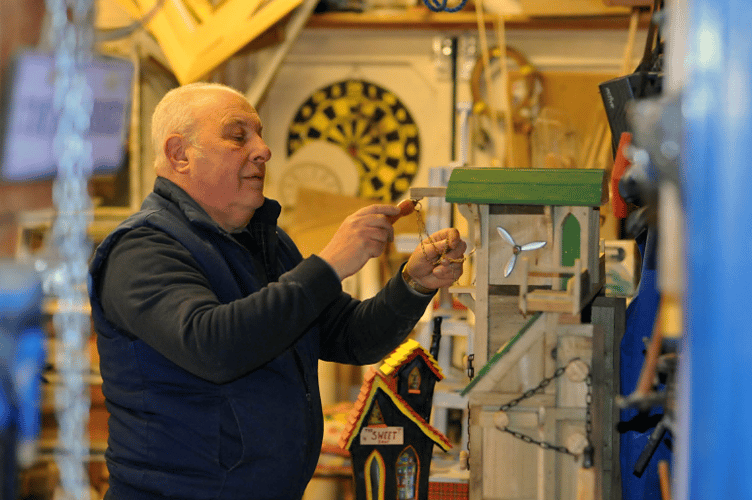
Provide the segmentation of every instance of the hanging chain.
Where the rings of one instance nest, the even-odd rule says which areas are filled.
[[[589,368],[585,381],[587,389],[586,398],[586,446],[583,451],[583,460],[582,464],[583,468],[589,468],[593,466],[594,462],[594,448],[592,438],[591,440],[593,426],[592,421],[592,374]]]
[[[464,263],[467,258],[475,252],[474,248],[469,254],[456,258],[449,258],[445,256],[451,249],[447,246],[440,252],[433,238],[428,234],[425,222],[422,216],[422,206],[419,199],[412,199],[413,204],[419,231],[419,238],[421,247],[425,260],[435,266],[440,265],[443,261],[447,261],[451,263]],[[430,259],[427,254],[425,243],[427,239],[433,247],[438,257],[434,260]]]
[[[48,260],[38,262],[38,269],[43,273],[45,292],[57,300],[57,309],[53,316],[56,341],[55,365],[61,379],[55,390],[55,406],[59,429],[55,456],[60,472],[61,498],[67,500],[89,498],[89,488],[84,466],[88,460],[89,445],[86,431],[90,404],[88,381],[89,363],[86,355],[90,324],[87,308],[86,284],[88,257],[91,251],[87,236],[91,218],[90,201],[87,187],[92,168],[92,146],[88,136],[94,99],[83,68],[91,62],[93,41],[93,0],[45,0],[50,22],[50,41],[54,51],[53,109],[57,120],[57,127],[53,141],[53,152],[58,173],[53,185],[53,200],[56,210],[56,217],[52,229],[52,254]]]
[[[418,199],[412,199],[419,231],[419,235],[421,248],[426,261],[431,262],[434,266],[438,266],[442,261],[446,260],[452,263],[464,263],[467,256],[464,255],[458,258],[447,258],[446,255],[450,249],[448,247],[441,251],[440,252],[435,242],[427,232],[426,226],[422,214],[422,205]],[[425,240],[428,240],[433,247],[435,252],[440,256],[434,260],[432,260],[428,257],[425,246]],[[474,248],[469,255],[468,256],[474,252]]]
[[[500,407],[500,411],[505,412],[516,406],[521,402],[532,397],[537,394],[541,393],[550,383],[564,374],[568,366],[580,359],[578,358],[572,358],[565,366],[557,368],[551,377],[544,378],[537,386],[526,391],[519,397],[512,400]],[[592,447],[591,443],[592,421],[592,378],[589,371],[585,381],[587,389],[586,402],[586,433],[587,445],[583,454],[590,455],[585,457],[592,462]],[[543,449],[549,449],[561,453],[570,455],[576,458],[580,455],[573,452],[564,446],[552,444],[545,441],[535,439],[530,436],[514,430],[504,427],[502,430],[525,442],[537,445]]]

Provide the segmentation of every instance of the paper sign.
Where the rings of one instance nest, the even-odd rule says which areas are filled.
[[[402,427],[364,427],[361,432],[360,439],[360,445],[402,445],[404,440],[403,429]]]

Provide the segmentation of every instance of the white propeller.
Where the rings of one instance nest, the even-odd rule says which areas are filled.
[[[503,227],[499,226],[497,230],[501,237],[507,241],[513,248],[513,253],[505,267],[504,273],[504,277],[508,277],[513,270],[517,260],[517,256],[520,252],[540,249],[546,245],[546,241],[540,241],[532,242],[522,245],[518,245],[510,234]]]

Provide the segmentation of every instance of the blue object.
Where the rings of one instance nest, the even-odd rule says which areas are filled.
[[[620,374],[621,394],[626,396],[632,393],[637,385],[645,358],[645,339],[651,339],[660,299],[660,295],[656,287],[656,234],[654,229],[649,229],[636,240],[642,256],[643,264],[638,292],[627,308],[625,331],[620,347]],[[662,500],[657,467],[658,460],[671,460],[672,454],[664,439],[659,445],[640,478],[634,474],[634,469],[641,454],[647,445],[655,425],[648,429],[628,430],[620,435],[620,455],[622,490],[622,500]],[[629,422],[636,418],[660,418],[663,408],[652,408],[649,415],[638,416],[638,411],[632,407],[621,411],[621,423]]]
[[[686,182],[682,195],[686,218],[686,273],[685,335],[680,368],[678,412],[687,416],[677,443],[677,451],[682,450],[676,499],[752,499],[752,429],[749,425],[752,401],[747,394],[752,364],[752,322],[749,292],[752,281],[752,217],[749,188],[752,183],[752,119],[751,106],[752,39],[749,35],[749,21],[752,17],[752,4],[747,0],[688,0],[686,17],[688,53],[684,59],[687,71],[682,104],[683,119],[682,174]]]
[[[16,465],[27,467],[33,463],[37,439],[40,431],[41,373],[45,357],[44,336],[40,327],[42,291],[39,277],[33,269],[10,262],[0,262],[0,370],[0,448],[1,467],[0,474],[0,499],[15,499]]]
[[[448,12],[452,13],[461,10],[466,4],[468,0],[462,0],[456,7],[447,8],[447,0],[423,0],[424,4],[433,12]]]

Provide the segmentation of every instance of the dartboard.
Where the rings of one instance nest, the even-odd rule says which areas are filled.
[[[316,90],[298,109],[288,130],[287,147],[288,157],[310,141],[327,141],[341,147],[354,159],[359,171],[359,184],[358,195],[365,198],[394,201],[407,191],[418,170],[420,151],[420,144],[417,124],[404,104],[390,91],[376,84],[362,80],[344,80]]]

